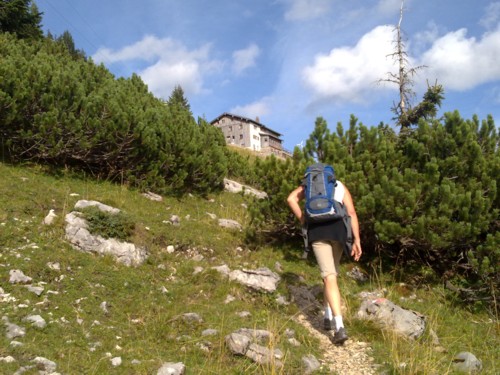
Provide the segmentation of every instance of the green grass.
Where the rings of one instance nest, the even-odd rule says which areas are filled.
[[[453,357],[460,352],[467,351],[472,352],[483,364],[483,374],[496,374],[500,372],[500,342],[499,338],[500,328],[498,317],[494,317],[485,311],[473,313],[462,305],[440,284],[423,284],[416,288],[394,280],[392,275],[385,274],[378,274],[376,281],[372,278],[370,287],[364,286],[364,290],[386,289],[386,298],[407,309],[419,312],[425,316],[427,325],[424,335],[415,341],[397,336],[390,332],[382,330],[373,323],[352,319],[348,320],[351,330],[357,332],[357,337],[361,340],[372,343],[377,363],[382,364],[389,374],[455,374],[452,364]],[[439,340],[439,346],[445,349],[445,352],[437,350],[431,335],[431,330],[435,332]],[[345,280],[351,285],[347,287],[348,293],[358,293],[359,287],[350,280]],[[359,308],[359,301],[354,302],[350,316]]]
[[[12,347],[5,335],[0,335],[0,357],[13,356],[17,361],[12,364],[0,362],[0,373],[13,373],[39,355],[57,363],[57,371],[63,374],[155,374],[164,362],[184,362],[189,374],[301,374],[301,357],[307,354],[322,355],[317,341],[291,318],[299,312],[295,305],[280,306],[275,301],[277,294],[288,296],[287,284],[296,282],[300,278],[308,285],[320,285],[319,272],[314,262],[300,260],[301,248],[285,245],[279,248],[265,247],[256,252],[245,249],[243,232],[223,229],[208,214],[235,220],[245,225],[249,219],[243,204],[247,198],[237,194],[224,193],[206,198],[188,197],[181,199],[164,197],[163,202],[153,202],[127,187],[94,180],[63,171],[55,175],[49,174],[41,167],[15,167],[0,163],[0,277],[3,290],[16,298],[16,302],[0,302],[0,315],[9,317],[10,322],[26,327],[26,336],[18,339],[24,346]],[[416,290],[417,299],[400,301],[405,294],[391,276],[379,274],[364,286],[342,276],[341,286],[347,308],[346,321],[353,338],[372,343],[376,360],[394,374],[452,374],[450,363],[454,354],[465,350],[473,352],[483,363],[485,375],[500,372],[498,347],[500,347],[498,319],[490,321],[486,313],[471,313],[457,306],[439,285],[427,285]],[[96,200],[120,209],[134,225],[131,240],[147,248],[150,256],[142,266],[131,268],[118,264],[111,258],[82,253],[73,249],[64,239],[64,217],[79,199]],[[388,289],[388,297],[394,302],[423,313],[449,353],[434,352],[428,333],[417,342],[408,342],[354,318],[359,302],[357,295],[361,290]],[[276,338],[268,345],[280,348],[285,354],[283,370],[257,365],[245,358],[232,355],[225,346],[224,336],[242,327],[271,330]],[[284,271],[283,278],[275,295],[253,292],[234,282],[229,282],[210,267],[226,264],[232,269],[266,267],[274,270],[275,262],[280,262]],[[43,282],[44,292],[39,298],[23,286],[9,284],[10,269],[20,269],[36,283]],[[31,314],[40,314],[47,322],[45,329],[37,329],[22,320]],[[302,346],[293,348],[284,338],[286,328],[294,329]],[[51,208],[59,215],[53,226],[42,226],[42,220]],[[181,316],[189,312],[199,313],[204,323],[186,323]],[[167,223],[171,215],[178,215],[182,221],[178,227]],[[217,329],[218,335],[202,337],[201,332],[207,328]],[[110,357],[121,356],[122,366],[112,367]],[[60,271],[49,269],[47,262],[60,262]],[[250,318],[240,318],[236,313],[249,310]],[[229,294],[236,297],[235,302],[223,303]],[[177,247],[171,255],[165,251],[170,244]],[[202,261],[191,259],[194,253],[203,255]],[[194,275],[194,268],[203,267],[203,272]],[[107,303],[107,314],[99,305]],[[24,374],[38,374],[37,368]],[[351,264],[342,265],[345,271]]]

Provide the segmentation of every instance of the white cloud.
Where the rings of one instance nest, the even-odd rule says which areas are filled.
[[[423,31],[416,33],[411,39],[411,45],[413,50],[418,54],[422,53],[426,50],[433,44],[435,40],[439,38],[439,26],[433,21],[429,21],[427,25],[427,29]]]
[[[435,40],[430,49],[423,54],[421,62],[427,66],[426,75],[432,79],[437,79],[447,89],[463,91],[470,89],[484,83],[500,79],[500,29],[494,32],[484,34],[482,39],[478,40],[473,37],[468,38],[466,28],[449,33]]]
[[[181,44],[176,42],[172,38],[159,39],[155,36],[147,35],[140,41],[116,51],[106,48],[101,48],[92,56],[95,62],[114,63],[123,61],[136,60],[151,61],[167,54],[172,51],[181,52],[179,51],[186,52]]]
[[[486,7],[485,16],[480,20],[480,24],[487,29],[493,29],[499,25],[500,21],[500,1],[498,1],[490,4]]]
[[[193,94],[199,94],[208,92],[203,87],[203,79],[199,65],[196,61],[174,63],[174,64],[163,61],[160,61],[155,64],[147,68],[138,74],[148,86],[149,90],[159,97],[168,98],[171,94],[175,86],[180,85],[186,95]]]
[[[393,41],[394,37],[393,26],[379,26],[363,36],[354,47],[335,48],[327,55],[320,55],[316,56],[314,64],[305,68],[302,73],[305,84],[315,93],[315,100],[334,99],[357,102],[364,102],[374,90],[381,87],[374,84],[381,79],[387,78],[387,73],[395,71],[394,61],[390,55],[393,51]]]
[[[325,15],[330,9],[332,2],[331,0],[287,0],[286,2],[290,4],[290,8],[285,14],[285,19],[291,21],[297,21],[314,19]]]
[[[170,38],[159,39],[155,36],[147,35],[142,40],[116,51],[105,48],[100,48],[92,58],[97,62],[103,62],[109,64],[133,61],[144,61],[151,64],[138,73],[154,94],[165,98],[169,96],[176,85],[180,85],[186,94],[200,94],[208,92],[203,86],[205,74],[219,70],[222,64],[218,61],[210,59],[210,44],[206,44],[195,50],[189,50],[181,43]]]
[[[236,114],[249,118],[254,119],[257,117],[261,117],[267,115],[271,112],[270,104],[271,100],[269,97],[267,97],[257,101],[244,106],[237,106],[232,108],[229,112]]]
[[[260,48],[254,43],[250,45],[245,49],[240,50],[233,52],[233,62],[232,69],[235,74],[241,74],[245,70],[256,65],[256,60],[261,52]]]
[[[397,86],[389,83],[379,85],[375,83],[387,78],[389,72],[396,73],[397,64],[391,55],[394,51],[394,29],[390,26],[378,26],[363,36],[354,47],[347,46],[333,49],[327,54],[316,55],[314,63],[302,69],[302,78],[304,83],[313,93],[312,103],[337,102],[367,103],[378,97],[375,92],[380,90],[397,89]],[[493,32],[486,33],[479,38],[467,37],[467,29],[461,29],[439,37],[437,27],[431,24],[428,32],[419,34],[415,39],[418,45],[419,58],[408,56],[410,67],[425,66],[415,79],[417,86],[424,85],[426,81],[432,82],[436,80],[448,90],[466,91],[482,84],[500,80],[500,28]]]

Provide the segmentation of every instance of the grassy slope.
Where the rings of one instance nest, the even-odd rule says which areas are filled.
[[[277,294],[288,295],[286,284],[295,277],[286,277],[274,296],[250,292],[238,284],[228,282],[209,267],[226,264],[232,269],[266,267],[273,269],[278,260],[287,275],[298,275],[309,285],[320,284],[318,272],[313,262],[299,260],[301,250],[297,248],[265,248],[253,252],[236,250],[243,245],[243,233],[221,229],[208,213],[244,223],[248,220],[241,195],[224,193],[210,200],[194,197],[181,199],[165,198],[163,202],[154,202],[125,187],[67,175],[47,175],[40,167],[22,168],[0,164],[0,281],[5,292],[16,298],[17,302],[0,302],[0,315],[8,317],[11,322],[27,328],[26,337],[17,339],[25,344],[14,349],[5,335],[0,335],[0,357],[11,355],[18,361],[13,364],[0,363],[0,373],[12,373],[38,355],[58,363],[57,371],[64,374],[152,374],[165,362],[183,362],[191,374],[273,373],[272,368],[262,368],[243,358],[231,355],[224,346],[224,336],[241,327],[268,329],[276,334],[276,346],[286,353],[284,374],[301,374],[301,356],[311,353],[322,357],[316,341],[308,337],[304,329],[290,319],[298,310],[293,305],[281,306],[274,301]],[[388,297],[396,303],[405,292],[390,277],[380,274],[362,287],[346,277],[341,280],[347,308],[346,319],[351,335],[357,339],[372,342],[377,363],[384,363],[396,373],[452,373],[449,369],[452,356],[460,351],[471,351],[482,360],[487,374],[500,372],[499,357],[498,322],[491,323],[485,315],[472,315],[453,306],[440,287],[418,289],[415,298],[400,304],[429,316],[429,325],[436,331],[448,353],[433,352],[428,335],[418,342],[413,343],[395,338],[353,318],[359,304],[356,294],[360,291],[384,287],[388,289]],[[116,264],[112,259],[76,252],[64,240],[64,215],[70,211],[78,199],[96,200],[122,209],[137,224],[133,242],[147,246],[150,252],[149,260],[139,268],[129,268]],[[20,286],[8,284],[10,269],[20,269],[36,283],[44,283],[45,292],[39,297]],[[42,331],[21,320],[31,314],[40,314],[49,324]],[[282,335],[287,328],[294,329],[302,346],[291,347]],[[197,312],[205,321],[200,324],[186,323],[179,317],[186,312]],[[58,215],[56,225],[49,227],[41,225],[42,219],[52,207]],[[181,226],[175,227],[164,223],[173,213],[181,218]],[[218,335],[202,337],[201,332],[209,327],[218,330]],[[123,365],[113,368],[109,357],[122,357]],[[60,262],[61,272],[49,269],[47,262]],[[170,244],[178,246],[175,253],[169,254],[164,250]],[[205,258],[200,261],[192,260],[193,253],[201,253]],[[233,303],[224,303],[228,294],[238,297]],[[236,313],[250,311],[252,317],[240,318]],[[109,312],[105,313],[99,306],[106,301]],[[195,275],[193,271],[198,265],[205,270]],[[199,347],[207,342],[210,348],[207,352]],[[353,265],[343,264],[344,270]]]

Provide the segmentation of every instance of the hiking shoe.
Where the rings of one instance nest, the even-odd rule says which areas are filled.
[[[325,331],[329,331],[334,330],[334,325],[333,321],[327,318],[324,318],[324,322],[323,320],[324,325],[324,327],[323,325]]]
[[[336,345],[342,345],[348,338],[348,336],[344,327],[340,327],[331,338],[332,343]]]

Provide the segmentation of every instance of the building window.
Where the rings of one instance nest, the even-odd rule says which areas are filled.
[[[243,138],[243,134],[240,134],[240,140],[244,139]]]
[[[232,126],[229,126],[229,131],[232,131]]]

